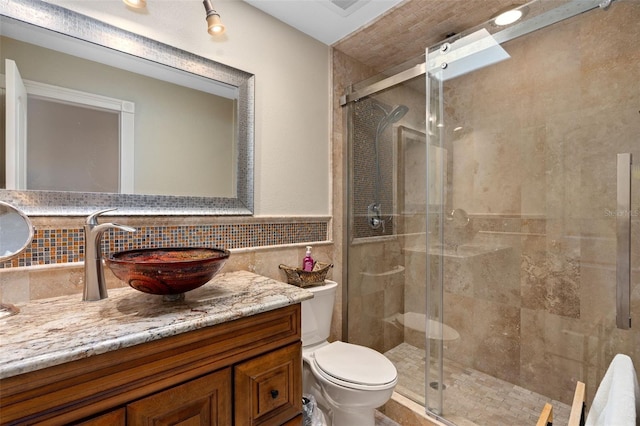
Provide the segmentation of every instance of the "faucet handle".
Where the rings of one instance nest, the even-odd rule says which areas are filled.
[[[94,226],[98,224],[97,217],[104,213],[117,210],[117,208],[109,208],[111,209],[106,209],[98,211],[95,212],[89,215],[86,220],[86,225],[93,226]]]

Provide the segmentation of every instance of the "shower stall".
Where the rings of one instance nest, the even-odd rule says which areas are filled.
[[[615,353],[626,353],[640,367],[640,101],[640,2],[629,0],[601,1],[597,0],[537,1],[522,6],[523,20],[502,28],[490,22],[455,35],[428,49],[423,56],[351,87],[342,100],[347,118],[348,148],[346,222],[347,247],[343,302],[344,340],[378,349],[394,362],[400,374],[396,392],[420,404],[429,415],[456,425],[495,425],[534,424],[546,401],[553,403],[556,423],[566,424],[576,381],[586,382],[589,402]]]

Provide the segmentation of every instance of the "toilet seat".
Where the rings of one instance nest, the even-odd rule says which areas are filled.
[[[318,373],[322,375],[325,379],[332,382],[351,389],[368,390],[384,389],[394,386],[397,382],[397,370],[391,361],[375,350],[361,346],[337,341],[317,349],[314,353],[313,362],[317,368]]]

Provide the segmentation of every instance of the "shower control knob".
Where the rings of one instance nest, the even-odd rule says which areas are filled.
[[[368,206],[367,211],[367,220],[369,225],[371,229],[377,229],[382,226],[384,232],[384,221],[382,218],[382,216],[380,204],[373,203]]]

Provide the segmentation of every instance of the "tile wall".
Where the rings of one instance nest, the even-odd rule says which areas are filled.
[[[113,230],[106,233],[103,243],[103,252],[106,256],[111,252],[130,248],[169,246],[192,246],[223,247],[231,250],[232,254],[221,272],[247,270],[286,282],[286,276],[277,266],[282,263],[293,266],[301,265],[306,245],[313,245],[314,259],[334,264],[331,236],[331,220],[327,217],[267,218],[241,217],[168,217],[118,217],[100,218],[99,222],[111,221],[134,227],[138,230],[132,234]],[[83,266],[84,252],[83,217],[37,217],[32,219],[36,230],[33,242],[24,253],[17,258],[1,265],[0,272],[0,300],[4,303],[21,303],[29,300],[81,293],[83,288],[84,274]],[[109,287],[126,286],[106,268],[105,273]],[[333,277],[333,271],[329,271],[328,279]]]
[[[590,399],[616,351],[629,354],[639,366],[638,332],[615,329],[615,153],[637,151],[640,132],[640,93],[637,88],[640,58],[635,42],[639,36],[640,9],[636,2],[618,2],[605,11],[597,10],[511,42],[504,47],[513,59],[469,75],[446,86],[449,117],[465,129],[449,137],[447,177],[447,209],[462,208],[471,215],[471,231],[464,241],[470,250],[495,249],[476,253],[449,253],[441,260],[445,273],[444,304],[445,322],[459,332],[460,339],[447,343],[445,357],[564,402],[571,400],[576,379],[586,381]],[[353,246],[349,258],[349,284],[355,292],[349,300],[349,338],[382,350],[396,338],[385,340],[383,321],[392,308],[419,313],[424,310],[426,263],[435,261],[430,253],[413,249],[425,240],[423,235],[390,242],[379,241]],[[375,74],[371,69],[334,50],[334,78],[345,90],[349,82],[358,82]],[[361,272],[395,265],[403,265],[404,286],[397,286],[389,280],[364,288]],[[424,212],[416,212],[401,218],[406,233],[425,233]],[[634,209],[631,213],[633,233],[632,263],[640,265],[639,213]],[[639,316],[639,271],[632,271],[632,315]],[[333,141],[346,148],[346,143],[336,130]],[[404,293],[403,303],[396,302],[395,289]],[[352,243],[352,236],[343,236],[344,246]],[[640,205],[636,191],[631,205]],[[640,176],[634,168],[634,184]],[[405,331],[405,341],[413,336]]]

